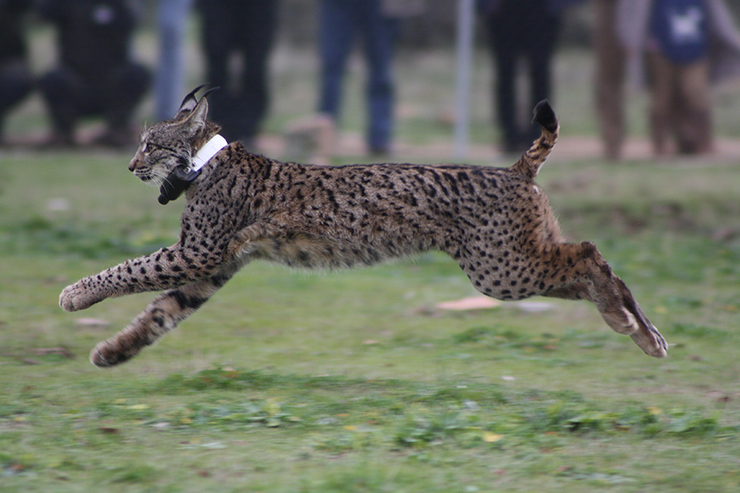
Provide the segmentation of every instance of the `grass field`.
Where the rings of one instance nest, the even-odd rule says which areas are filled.
[[[541,178],[572,239],[593,239],[672,345],[667,360],[649,359],[627,338],[611,332],[588,303],[549,301],[543,313],[508,303],[494,310],[442,313],[434,305],[475,294],[453,261],[438,253],[371,269],[333,273],[294,272],[269,264],[252,264],[179,329],[126,365],[102,372],[86,361],[89,348],[127,323],[152,296],[146,294],[108,301],[79,314],[66,314],[57,307],[58,292],[67,284],[128,257],[150,251],[176,238],[179,206],[158,207],[154,191],[128,176],[125,155],[66,153],[7,154],[0,175],[0,277],[3,283],[0,311],[0,460],[2,491],[86,491],[98,486],[110,491],[546,491],[734,491],[740,484],[737,334],[740,257],[737,164],[719,162],[662,164],[557,162],[544,169]]]
[[[740,374],[737,327],[740,316],[740,164],[721,160],[608,163],[557,158],[558,149],[537,180],[547,190],[570,240],[593,240],[671,345],[667,360],[648,358],[626,337],[612,332],[589,303],[541,300],[545,305],[509,303],[490,310],[444,312],[436,304],[477,294],[452,259],[435,253],[374,268],[334,273],[297,272],[269,264],[251,264],[178,329],[128,364],[108,370],[95,369],[87,360],[88,350],[129,322],[152,297],[151,293],[106,301],[82,313],[66,314],[57,305],[58,293],[66,285],[132,256],[147,253],[176,240],[182,200],[163,208],[156,203],[156,190],[141,185],[126,169],[127,153],[13,151],[0,154],[0,488],[5,492],[161,491],[368,492],[487,492],[491,491],[730,492],[740,489]],[[421,104],[435,95],[422,94],[399,124],[400,139],[424,144],[426,135],[449,135],[449,129],[434,123],[436,111]],[[564,133],[593,134],[593,121],[583,115],[585,82],[564,91],[561,117]],[[275,131],[289,120],[289,103],[281,102],[267,126]],[[16,119],[16,128],[37,128],[33,103]],[[445,68],[421,60],[414,69],[444,74]],[[292,94],[292,74],[280,72],[281,89]],[[491,139],[490,125],[472,135],[478,142]],[[733,126],[726,124],[722,134],[733,135]],[[730,122],[728,105],[719,116]]]

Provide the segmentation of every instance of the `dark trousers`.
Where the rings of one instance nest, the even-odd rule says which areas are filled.
[[[126,131],[131,124],[131,118],[136,107],[148,89],[151,77],[150,72],[143,66],[131,63],[112,69],[99,78],[86,77],[66,67],[60,67],[44,76],[40,81],[40,87],[49,109],[55,132],[65,135],[71,135],[79,118],[85,116],[102,115],[111,131]]]
[[[349,1],[345,0],[323,0],[320,5],[319,16],[319,50],[321,58],[321,87],[319,111],[330,115],[337,121],[340,110],[342,83],[348,57],[351,51],[356,33],[361,34],[364,44],[364,51],[368,66],[367,97],[368,118],[367,141],[371,150],[385,151],[389,148],[393,127],[393,80],[391,68],[393,56],[393,47],[398,27],[398,20],[384,16],[381,11],[380,0]]]
[[[203,25],[203,40],[207,63],[208,83],[212,86],[221,88],[208,97],[210,106],[210,119],[222,126],[222,133],[227,140],[250,139],[256,136],[269,104],[269,93],[267,85],[268,58],[273,44],[276,25],[278,1],[274,0],[211,0],[203,3],[201,10]],[[239,73],[232,70],[235,57],[240,61]]]
[[[529,123],[530,112],[538,102],[551,97],[551,85],[550,66],[555,44],[559,30],[560,19],[549,11],[545,0],[508,0],[493,14],[488,16],[487,20],[490,42],[496,74],[494,93],[497,120],[502,130],[504,149],[511,151],[526,149],[539,134],[539,129]],[[530,83],[530,91],[527,106],[526,124],[519,123],[524,119],[517,114],[517,90],[516,83],[517,67],[520,60],[525,60]]]
[[[9,110],[25,98],[31,91],[33,84],[33,80],[27,64],[21,60],[4,63],[0,67],[0,139],[2,138],[3,132],[3,125],[5,117]]]

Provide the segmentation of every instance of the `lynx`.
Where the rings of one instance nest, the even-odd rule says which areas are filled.
[[[126,362],[198,309],[243,266],[258,258],[304,268],[346,268],[437,249],[454,258],[478,291],[502,300],[516,300],[536,296],[591,300],[613,331],[628,335],[648,356],[665,357],[667,347],[664,338],[648,320],[621,279],[614,274],[593,243],[565,243],[545,194],[533,180],[558,139],[559,122],[549,104],[543,101],[534,109],[534,119],[541,127],[541,135],[511,168],[500,168],[451,164],[441,165],[387,164],[327,166],[286,163],[248,152],[239,142],[228,143],[218,135],[220,126],[208,120],[207,96],[195,97],[201,86],[186,96],[176,116],[146,129],[128,169],[143,181],[160,186],[159,203],[166,204],[184,192],[186,199],[178,242],[149,255],[132,259],[64,288],[59,305],[66,311],[82,310],[107,298],[148,291],[162,291],[133,322],[112,338],[98,344],[91,353],[91,363],[103,368]]]

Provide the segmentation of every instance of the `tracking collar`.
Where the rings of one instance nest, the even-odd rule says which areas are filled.
[[[177,166],[169,175],[160,188],[160,195],[158,199],[160,204],[165,205],[170,201],[177,199],[199,175],[203,167],[222,149],[229,144],[225,138],[217,134],[208,141],[196,154],[192,159],[190,166]]]

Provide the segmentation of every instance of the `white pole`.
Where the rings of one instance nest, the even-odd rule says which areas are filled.
[[[458,0],[458,6],[456,72],[456,95],[454,145],[453,157],[459,160],[466,159],[468,150],[469,129],[470,81],[473,46],[474,22],[474,6],[475,0]]]

